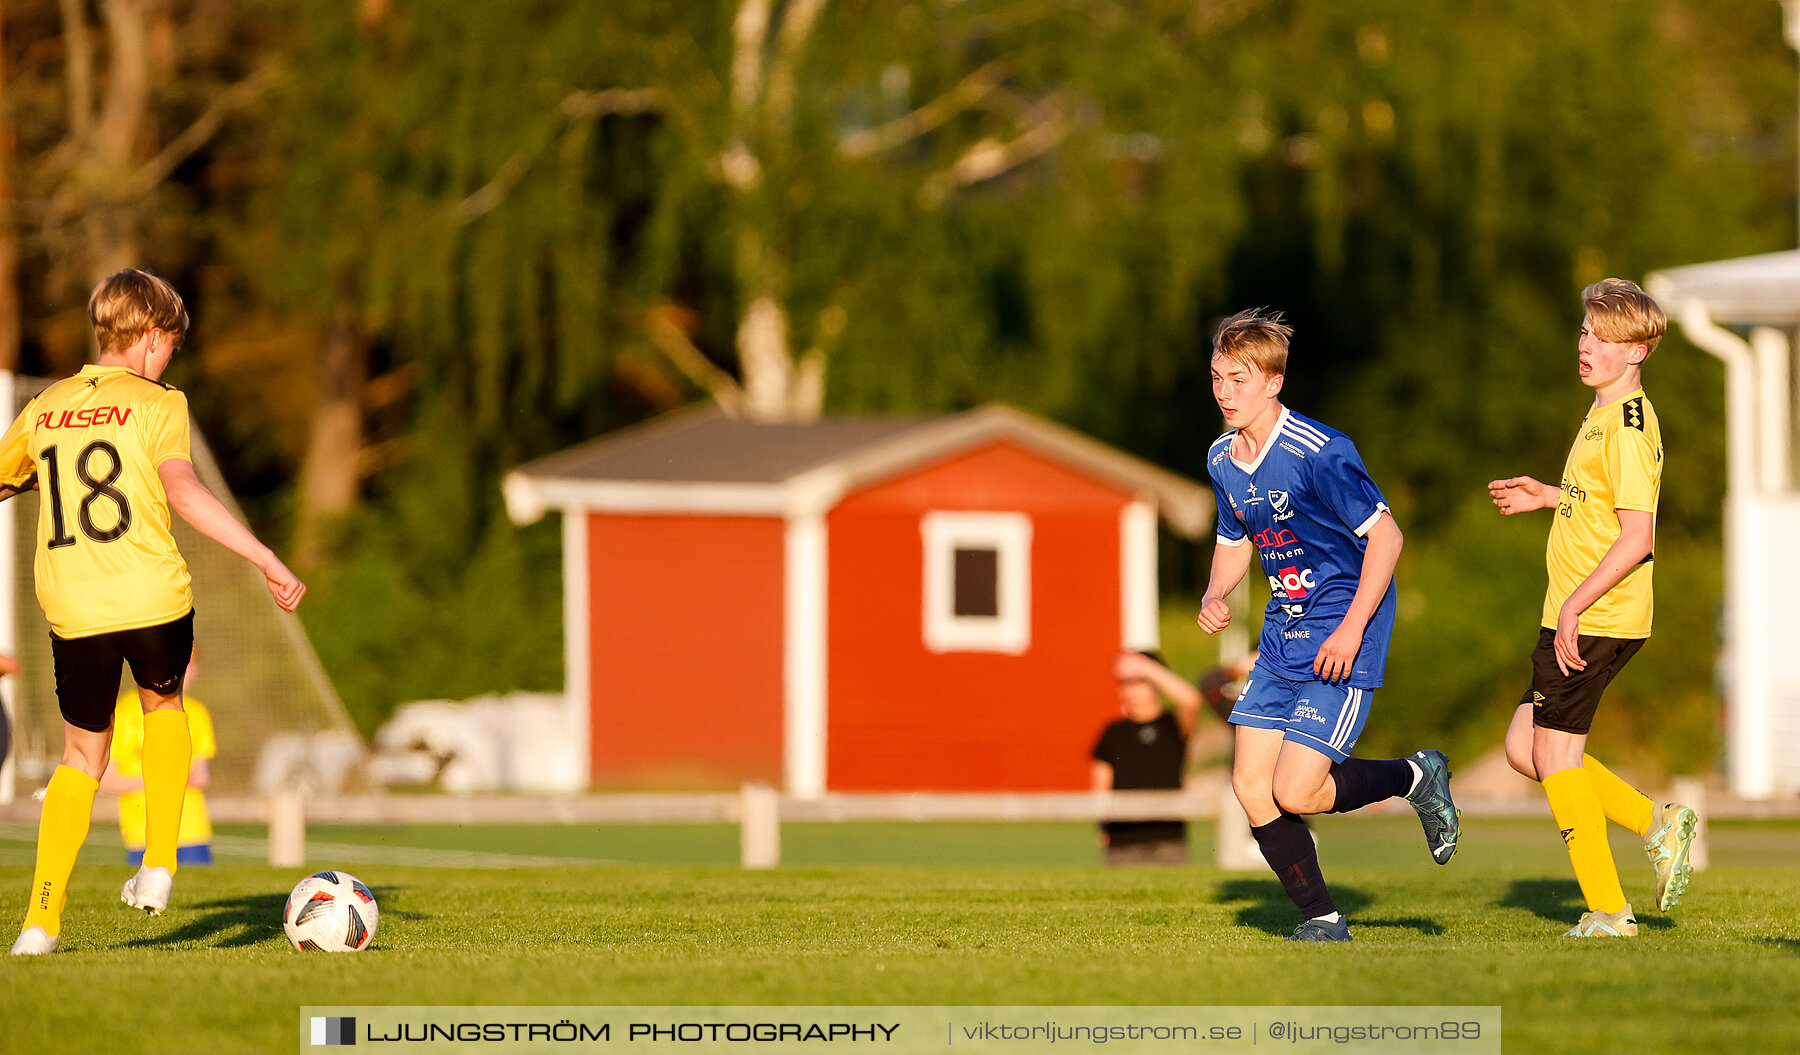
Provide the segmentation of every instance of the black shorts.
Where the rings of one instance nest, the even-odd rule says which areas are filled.
[[[50,633],[57,693],[63,718],[69,723],[92,732],[105,732],[112,724],[118,694],[122,663],[129,663],[135,684],[162,695],[179,694],[193,647],[193,611],[177,620],[154,626],[68,639]]]
[[[1538,642],[1532,654],[1533,682],[1519,702],[1533,705],[1533,720],[1535,726],[1575,734],[1585,734],[1589,731],[1603,691],[1626,664],[1643,646],[1644,640],[1577,635],[1577,652],[1588,666],[1566,678],[1557,664],[1554,648],[1554,629],[1541,628]]]

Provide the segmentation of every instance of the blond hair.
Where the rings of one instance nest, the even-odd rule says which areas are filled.
[[[1667,317],[1654,300],[1632,281],[1618,278],[1606,278],[1589,286],[1583,291],[1582,298],[1590,332],[1606,342],[1644,344],[1647,349],[1646,355],[1655,349],[1667,328]]]
[[[1237,312],[1222,322],[1213,340],[1213,353],[1255,369],[1267,376],[1285,375],[1289,341],[1294,330],[1284,323],[1282,313],[1264,308],[1254,308]]]
[[[157,276],[139,269],[127,269],[108,276],[95,287],[88,302],[88,315],[102,353],[116,353],[123,350],[152,329],[183,335],[187,332],[190,320],[181,297],[169,283]]]

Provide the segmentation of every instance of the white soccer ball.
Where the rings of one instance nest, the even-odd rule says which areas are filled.
[[[341,871],[323,871],[304,878],[288,896],[283,915],[285,933],[295,949],[305,951],[352,952],[368,948],[378,927],[379,909],[369,888],[354,876]]]

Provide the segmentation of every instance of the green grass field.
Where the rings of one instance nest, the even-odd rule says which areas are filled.
[[[301,875],[255,864],[256,831],[222,831],[220,865],[182,871],[171,915],[154,920],[119,906],[116,834],[97,828],[79,867],[58,955],[0,962],[0,1052],[292,1051],[300,1005],[413,1004],[1254,1004],[1502,1004],[1506,1052],[1800,1051],[1800,921],[1793,898],[1800,872],[1800,824],[1715,824],[1712,862],[1672,917],[1641,911],[1638,940],[1572,943],[1556,938],[1581,911],[1562,847],[1544,821],[1469,820],[1460,856],[1445,869],[1432,866],[1410,818],[1326,818],[1318,825],[1327,875],[1357,934],[1353,946],[1286,945],[1295,915],[1272,876],[1195,868],[1128,871],[1100,869],[1086,825],[791,825],[784,829],[785,867],[755,874],[734,867],[736,829],[720,826],[312,829],[314,864],[351,869],[375,889],[383,914],[374,949],[356,956],[301,955],[288,950],[278,919],[285,892]],[[29,880],[30,831],[0,828],[0,915],[20,919]],[[1629,839],[1614,842],[1629,893],[1644,908],[1650,871]],[[1195,825],[1196,847],[1210,846],[1210,829]]]

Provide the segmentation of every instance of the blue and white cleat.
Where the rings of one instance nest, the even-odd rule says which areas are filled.
[[[1691,880],[1690,848],[1696,836],[1698,819],[1696,811],[1677,803],[1667,803],[1656,806],[1656,814],[1645,842],[1645,850],[1655,870],[1656,907],[1662,912],[1676,906]]]
[[[1353,940],[1347,921],[1341,917],[1336,923],[1318,919],[1308,919],[1301,924],[1286,941],[1337,942],[1348,942]]]
[[[1450,793],[1451,772],[1446,755],[1435,749],[1427,749],[1413,755],[1411,760],[1421,768],[1422,775],[1406,798],[1413,804],[1422,824],[1428,847],[1435,862],[1440,865],[1447,864],[1456,852],[1460,829],[1460,812],[1455,806]]]

